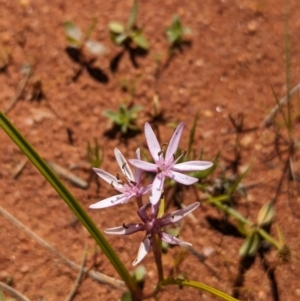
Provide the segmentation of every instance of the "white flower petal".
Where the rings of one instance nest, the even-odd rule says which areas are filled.
[[[188,214],[195,210],[200,204],[201,203],[197,202],[183,208],[165,215],[161,218],[160,217],[160,222],[159,220],[161,227],[162,227],[166,226],[170,224],[176,223],[186,216]]]
[[[206,161],[189,161],[181,163],[180,163],[173,166],[172,170],[186,172],[193,171],[197,171],[204,170],[210,168],[213,164],[212,162]]]
[[[140,231],[144,229],[144,226],[140,224],[125,224],[125,228],[124,226],[122,226],[111,228],[105,229],[104,232],[108,234],[119,235],[129,235],[138,231]]]
[[[165,177],[161,174],[158,174],[155,178],[152,184],[151,194],[150,198],[149,198],[152,205],[155,205],[160,201],[161,195],[163,191]]]
[[[112,196],[96,203],[89,206],[89,208],[94,209],[100,209],[109,207],[124,203],[126,203],[129,201],[130,197],[129,197],[124,194],[120,194],[118,195]]]
[[[109,184],[113,186],[113,188],[117,189],[118,190],[122,188],[124,186],[118,183],[118,179],[116,177],[101,169],[95,168],[93,168],[93,171],[101,178]]]
[[[120,168],[125,176],[129,181],[134,181],[134,177],[131,170],[129,165],[119,149],[115,148],[114,151],[116,159],[120,167]]]
[[[156,172],[158,171],[157,166],[156,164],[151,163],[144,161],[136,159],[130,159],[129,162],[134,166],[143,170],[151,172]]]
[[[150,237],[146,236],[140,245],[138,252],[137,257],[133,262],[132,265],[134,266],[141,262],[150,250],[151,248],[151,243],[152,241]]]
[[[138,184],[136,185],[140,185],[141,184],[142,174],[142,169],[141,169],[137,167],[135,167],[134,174],[134,181]],[[141,160],[140,148],[139,147],[136,151],[136,158],[139,160]]]
[[[193,244],[186,242],[182,241],[179,239],[167,233],[163,232],[161,232],[160,237],[161,235],[161,239],[165,242],[169,244],[180,245],[186,246],[190,246]]]
[[[198,182],[198,179],[194,177],[189,176],[172,170],[172,171],[169,172],[168,176],[175,181],[182,184],[186,185],[190,185],[195,183]]]
[[[154,161],[157,162],[159,158],[159,154],[161,151],[161,147],[149,123],[146,122],[144,128],[144,130],[148,147]]]
[[[165,160],[168,161],[176,154],[178,146],[182,133],[184,127],[184,123],[182,121],[178,126],[173,134],[168,146],[165,157]]]

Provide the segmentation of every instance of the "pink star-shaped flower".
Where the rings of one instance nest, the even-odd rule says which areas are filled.
[[[128,161],[137,168],[151,172],[156,172],[157,174],[152,184],[152,187],[150,200],[153,205],[156,205],[159,201],[163,190],[164,182],[166,177],[170,178],[179,183],[189,185],[196,183],[199,179],[180,173],[183,172],[188,172],[204,170],[212,166],[213,162],[203,161],[189,161],[177,164],[178,160],[183,156],[183,154],[176,159],[175,156],[184,126],[183,122],[179,124],[172,137],[165,153],[163,152],[161,147],[149,123],[145,123],[145,134],[148,147],[153,159],[155,163],[151,163],[137,159],[132,159]]]
[[[94,172],[100,177],[121,193],[122,194],[115,195],[98,202],[89,206],[90,208],[95,209],[105,208],[119,204],[127,203],[132,197],[139,197],[147,193],[151,188],[151,184],[144,187],[141,184],[142,170],[136,167],[134,174],[132,172],[126,160],[122,154],[119,149],[115,148],[114,152],[117,161],[128,183],[126,183],[118,176],[114,176],[101,169],[93,168]],[[140,153],[140,149],[137,149],[136,153],[136,157],[140,160],[141,158]]]

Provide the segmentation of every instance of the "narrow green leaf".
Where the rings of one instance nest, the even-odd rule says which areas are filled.
[[[0,111],[0,126],[35,166],[46,179],[53,187],[90,233],[114,267],[129,289],[133,294],[137,292],[137,287],[128,271],[113,249],[99,230],[87,213],[76,199],[59,179],[52,170],[29,143],[13,125],[5,115]]]
[[[129,17],[128,24],[128,29],[131,30],[134,26],[135,25],[138,11],[138,0],[134,0],[133,6]]]
[[[94,30],[97,23],[97,19],[95,18],[94,18],[91,23],[90,25],[86,31],[84,37],[84,42],[88,40],[92,34]]]
[[[247,174],[250,169],[250,166],[247,167],[247,168],[239,177],[231,187],[229,187],[228,191],[228,195],[231,196],[235,191],[242,180]]]
[[[195,115],[192,128],[190,131],[189,136],[188,148],[187,155],[187,160],[191,160],[193,158],[190,158],[190,154],[192,149],[192,147],[194,143],[196,130],[197,124],[199,118],[199,114],[198,111]]]
[[[215,296],[227,301],[239,301],[239,300],[225,293],[205,284],[199,282],[183,279],[167,278],[165,279],[158,284],[163,287],[168,285],[172,285],[185,286],[192,287],[200,290],[205,291]]]

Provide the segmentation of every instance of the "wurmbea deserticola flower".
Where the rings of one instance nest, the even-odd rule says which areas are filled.
[[[176,164],[184,154],[180,155],[176,160],[175,156],[185,123],[181,122],[175,131],[166,150],[165,155],[149,123],[145,123],[145,134],[148,147],[154,162],[153,164],[139,159],[132,159],[128,161],[137,168],[151,172],[156,172],[157,174],[152,184],[151,195],[150,200],[153,205],[155,205],[159,202],[163,189],[164,182],[166,177],[170,178],[175,181],[182,184],[189,185],[196,183],[199,179],[180,173],[183,172],[188,172],[204,170],[210,168],[213,164],[212,162],[204,161],[189,161]]]
[[[164,241],[169,244],[190,246],[191,244],[183,241],[163,231],[162,228],[168,225],[176,223],[198,207],[200,203],[196,202],[184,208],[165,215],[157,219],[157,206],[153,206],[148,202],[137,211],[137,215],[138,214],[143,223],[139,223],[135,224],[134,223],[124,224],[122,226],[111,228],[109,228],[103,231],[108,234],[123,235],[128,235],[140,231],[146,231],[146,235],[140,245],[137,257],[134,261],[132,265],[136,265],[141,262],[150,250],[152,245],[152,240],[155,234],[156,234]],[[147,214],[147,208],[151,205],[151,210],[150,214]]]
[[[115,195],[98,202],[89,206],[90,208],[95,209],[105,208],[119,204],[127,203],[132,197],[139,197],[146,194],[151,188],[151,184],[146,186],[145,187],[141,186],[142,170],[138,168],[135,168],[134,175],[132,172],[126,160],[122,154],[119,149],[115,148],[114,152],[117,161],[126,179],[127,183],[118,175],[114,176],[101,169],[93,168],[94,172],[100,177],[121,193],[122,194]],[[140,149],[137,149],[136,154],[137,159],[141,159],[140,153]]]

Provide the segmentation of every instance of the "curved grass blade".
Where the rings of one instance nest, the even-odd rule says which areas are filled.
[[[138,289],[128,271],[110,245],[92,220],[73,195],[69,191],[46,163],[29,143],[14,126],[4,114],[0,111],[0,125],[7,134],[35,166],[62,198],[90,233],[114,267],[129,289],[134,295],[138,294]]]
[[[215,296],[227,301],[239,301],[239,300],[227,294],[212,287],[199,282],[182,279],[168,278],[167,278],[159,283],[162,286],[173,285],[186,286],[195,288],[201,290],[205,291]]]

